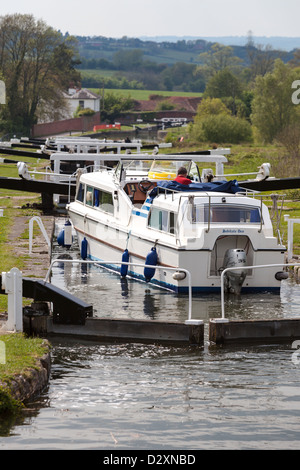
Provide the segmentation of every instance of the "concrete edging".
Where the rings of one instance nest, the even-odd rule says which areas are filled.
[[[31,317],[30,321],[24,323],[24,327],[30,326],[30,334],[75,336],[79,338],[87,337],[91,339],[100,340],[138,342],[167,343],[198,345],[202,345],[204,341],[204,324],[201,320],[196,324],[188,324],[176,322],[166,322],[142,320],[124,319],[96,318],[86,318],[84,325],[59,323],[54,322],[52,316],[41,315]]]
[[[216,319],[210,319],[209,326],[209,340],[214,343],[219,344],[232,343],[251,342],[255,343],[260,342],[273,342],[292,341],[300,337],[300,318],[290,318],[288,319],[252,320],[238,320]]]

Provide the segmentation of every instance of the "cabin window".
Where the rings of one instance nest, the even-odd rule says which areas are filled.
[[[91,186],[86,186],[86,193],[85,202],[87,206],[99,208],[101,210],[105,212],[114,214],[113,197],[112,193],[97,189]],[[84,200],[84,185],[80,184],[77,192],[76,199],[82,203]]]
[[[96,207],[104,211],[109,213],[113,213],[114,212],[113,201],[112,193],[109,193],[95,188],[94,191],[93,199],[93,203],[94,207]]]
[[[91,206],[93,206],[93,198],[94,188],[90,186],[87,186],[86,189],[86,205]]]
[[[94,192],[94,203],[95,207],[99,207],[99,199],[100,191],[97,189],[95,189]]]
[[[257,224],[261,222],[260,209],[247,206],[238,206],[228,205],[226,203],[218,205],[216,204],[210,207],[210,223],[250,223]],[[196,205],[191,204],[190,209],[188,213],[188,220],[193,223],[207,223],[209,220],[209,205]]]
[[[177,214],[173,212],[170,212],[169,217],[169,229],[170,233],[175,234],[175,230],[177,219]]]
[[[84,186],[81,182],[78,187],[76,196],[76,200],[83,203],[84,201]]]
[[[167,232],[174,234],[175,232],[175,227],[177,218],[177,214],[164,210],[159,209],[152,207],[149,217],[148,222],[148,226],[155,229]]]
[[[99,205],[100,209],[106,212],[111,213],[113,214],[114,210],[113,202],[113,198],[112,193],[110,193],[103,191],[99,191],[100,193],[100,201]]]

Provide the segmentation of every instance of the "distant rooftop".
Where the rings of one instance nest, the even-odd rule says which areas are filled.
[[[96,94],[84,88],[79,90],[71,92],[71,94],[69,91],[69,97],[72,99],[82,99],[80,100],[89,99],[99,99],[99,95]]]

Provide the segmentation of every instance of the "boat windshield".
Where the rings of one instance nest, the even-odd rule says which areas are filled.
[[[188,220],[193,223],[204,223],[210,221],[212,223],[250,223],[257,224],[261,222],[260,209],[256,207],[246,206],[240,206],[220,205],[216,204],[210,206],[210,212],[209,209],[209,205],[189,204],[188,216]]]
[[[176,178],[179,168],[184,167],[186,168],[190,177],[195,181],[201,181],[198,167],[195,162],[188,160],[181,161],[181,160],[136,160],[125,160],[125,159],[119,162],[115,170],[115,175],[120,181],[122,172],[125,172],[126,176],[139,176],[143,178],[146,177],[151,180],[172,180]]]
[[[152,161],[140,160],[125,160],[118,163],[114,170],[115,176],[119,182],[123,178],[132,176],[144,178],[147,177],[149,169],[150,169]]]
[[[171,180],[176,178],[177,174],[179,168],[183,166],[188,170],[190,165],[190,161],[181,161],[165,160],[167,161],[161,160],[156,160],[152,162],[152,164],[148,176],[151,179],[159,179],[161,180],[166,179]]]
[[[123,166],[126,171],[126,172],[135,171],[148,172],[151,166],[152,162],[153,161],[143,160],[132,160],[130,161],[123,161]]]

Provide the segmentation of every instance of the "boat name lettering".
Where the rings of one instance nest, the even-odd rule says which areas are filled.
[[[244,233],[244,230],[240,229],[223,229],[222,233]]]

